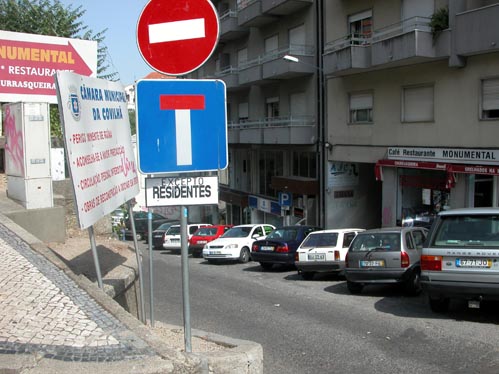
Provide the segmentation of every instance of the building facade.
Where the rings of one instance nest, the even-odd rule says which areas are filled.
[[[188,77],[223,79],[227,87],[227,109],[229,124],[229,169],[220,173],[225,220],[229,223],[265,222],[275,224],[305,222],[330,228],[390,226],[404,224],[428,225],[438,210],[471,206],[498,206],[499,149],[495,140],[499,134],[499,23],[499,2],[478,0],[238,0],[214,1],[220,17],[220,40],[216,51],[205,65]],[[289,208],[281,203],[283,192],[291,201]]]
[[[429,224],[435,214],[442,209],[479,206],[497,206],[497,173],[499,165],[497,138],[499,134],[499,28],[495,20],[499,13],[499,3],[491,1],[384,0],[380,1],[325,1],[325,18],[331,20],[325,26],[324,68],[327,79],[327,139],[332,145],[328,158],[330,164],[351,165],[358,173],[351,187],[333,188],[333,194],[327,194],[327,225],[334,225],[347,214],[358,224],[367,227],[372,225]],[[336,190],[343,191],[339,194],[346,208],[333,196]],[[328,177],[334,179],[332,171],[327,171]]]

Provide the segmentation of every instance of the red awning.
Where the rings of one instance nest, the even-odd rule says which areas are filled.
[[[427,162],[400,160],[383,159],[377,162],[375,166],[375,172],[376,180],[382,181],[383,179],[382,167],[391,167],[412,168],[430,170],[443,171],[447,173],[446,184],[446,188],[451,188],[455,185],[457,177],[455,174],[461,173],[462,174],[472,174],[495,175],[499,175],[499,166],[481,165],[450,164],[445,163]]]

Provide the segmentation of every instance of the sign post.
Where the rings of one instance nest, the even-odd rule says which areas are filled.
[[[137,137],[139,169],[143,174],[156,174],[210,171],[226,168],[228,163],[225,85],[222,81],[213,81],[202,84],[198,81],[190,81],[182,80],[181,86],[170,87],[170,80],[160,81],[141,81],[137,83]],[[207,61],[216,48],[219,34],[219,22],[216,9],[210,0],[150,0],[143,9],[137,24],[137,46],[144,60],[154,69],[164,74],[176,76],[184,75],[197,69]],[[186,352],[191,352],[191,342],[187,234],[187,209],[182,203],[181,210],[181,245],[182,283],[184,311],[184,335]],[[200,198],[207,197],[206,186],[202,183],[189,181],[187,186],[172,188],[174,196],[182,196],[183,187],[196,190],[195,195]],[[218,204],[218,189],[216,189],[216,200]]]

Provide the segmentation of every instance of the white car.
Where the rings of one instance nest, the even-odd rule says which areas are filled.
[[[181,237],[180,232],[181,226],[177,224],[169,227],[165,233],[164,236],[163,248],[173,250],[180,250],[181,246]],[[187,237],[189,240],[192,236],[200,227],[211,226],[210,224],[204,223],[198,223],[194,224],[187,224]]]
[[[275,229],[275,226],[267,224],[248,224],[235,226],[230,229],[220,237],[205,245],[203,249],[203,258],[211,262],[218,260],[236,260],[242,263],[247,263],[250,259],[250,253],[252,245],[254,241],[264,239],[269,233]]]
[[[311,232],[297,249],[295,261],[296,266],[303,279],[310,280],[314,277],[315,273],[322,272],[334,273],[338,274],[344,270],[345,266],[345,257],[350,244],[358,232],[365,231],[364,229],[353,228],[349,229],[333,229]]]

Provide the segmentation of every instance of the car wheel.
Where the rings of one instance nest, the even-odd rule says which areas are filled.
[[[450,302],[448,298],[432,298],[430,295],[429,300],[429,302],[431,310],[436,313],[443,313],[447,311],[449,306],[449,302]]]
[[[353,294],[359,294],[362,292],[363,286],[362,284],[349,281],[347,281],[347,287],[350,293]]]
[[[260,262],[260,266],[265,270],[270,270],[273,266],[273,264],[271,263]]]
[[[315,273],[313,272],[301,272],[301,277],[305,280],[312,280],[314,277]]]
[[[240,252],[239,261],[241,263],[246,263],[249,261],[250,257],[250,253],[248,248],[247,247],[243,247]]]
[[[420,280],[420,271],[419,269],[415,269],[410,276],[406,283],[406,292],[411,295],[415,296],[419,294],[422,290]]]

